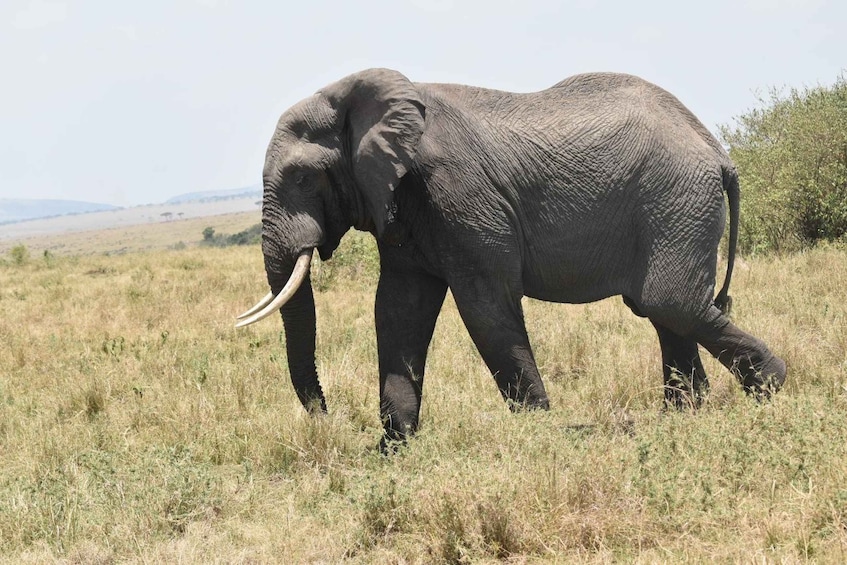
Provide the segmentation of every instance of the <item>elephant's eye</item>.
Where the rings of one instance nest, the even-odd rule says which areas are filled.
[[[294,179],[295,183],[298,187],[306,189],[311,187],[313,182],[312,176],[309,172],[303,171],[298,171],[295,175]]]

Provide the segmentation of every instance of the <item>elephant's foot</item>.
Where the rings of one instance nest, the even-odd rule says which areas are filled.
[[[394,455],[402,447],[406,445],[406,437],[401,440],[395,439],[390,439],[387,435],[383,435],[377,447],[377,448],[382,455],[389,456]]]
[[[384,429],[384,434],[380,444],[380,451],[386,453],[394,446],[404,443],[418,430],[422,391],[423,377],[414,377],[408,374],[389,373],[382,378],[380,410],[380,414]]]
[[[407,410],[399,410],[392,404],[390,400],[383,398],[382,417],[384,429],[383,435],[378,446],[381,453],[389,455],[393,453],[416,433],[418,426],[419,414],[419,405],[409,406]]]
[[[665,372],[664,391],[665,407],[680,410],[700,408],[708,394],[709,384],[705,373],[699,373],[695,371],[684,373],[675,367]]]
[[[767,399],[781,388],[786,378],[787,370],[785,362],[773,354],[763,341],[743,331],[730,322],[717,308],[713,307],[712,319],[695,330],[693,337],[734,374],[747,393],[759,399]]]
[[[384,432],[378,446],[379,451],[384,455],[391,455],[407,443],[417,431],[418,423],[417,414],[409,415],[405,418],[398,414],[387,417],[383,416],[384,420]]]
[[[503,392],[503,396],[507,403],[511,412],[515,413],[519,412],[539,410],[549,410],[550,406],[546,392],[542,389],[540,394],[535,394],[531,391],[523,394],[509,394],[509,392]]]
[[[782,387],[786,378],[787,371],[786,362],[772,354],[763,361],[753,356],[747,356],[734,360],[736,367],[734,372],[741,383],[746,393],[760,400],[767,400]]]

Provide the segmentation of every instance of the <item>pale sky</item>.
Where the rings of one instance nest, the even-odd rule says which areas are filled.
[[[847,66],[847,3],[843,0],[712,0],[699,2],[640,0],[622,2],[529,0],[388,0],[301,1],[154,0],[119,2],[112,0],[1,0],[0,15],[0,198],[64,198],[125,206],[161,202],[179,193],[236,188],[260,183],[265,149],[279,115],[292,104],[347,74],[369,67],[394,67],[414,81],[463,83],[517,91],[540,90],[580,71],[618,71],[640,75],[677,95],[712,131],[755,106],[756,94],[772,86],[831,85]]]

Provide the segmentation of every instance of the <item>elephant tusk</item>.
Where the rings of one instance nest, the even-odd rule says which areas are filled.
[[[275,297],[260,310],[254,313],[245,312],[243,316],[247,316],[235,325],[237,329],[254,323],[270,315],[281,308],[295,293],[302,283],[308,273],[312,256],[312,248],[301,253],[297,260],[291,275],[283,288],[276,297]],[[258,308],[261,303],[265,302],[267,297],[261,300],[259,304],[250,311]]]
[[[258,303],[237,317],[239,320],[251,315],[260,310],[270,303],[274,297],[273,293],[269,292],[266,296],[261,299]]]

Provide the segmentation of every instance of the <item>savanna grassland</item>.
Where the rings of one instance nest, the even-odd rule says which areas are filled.
[[[254,563],[339,562],[379,563],[532,562],[846,562],[847,550],[847,251],[834,247],[740,263],[733,282],[734,321],[767,341],[790,365],[787,385],[772,401],[759,404],[745,397],[728,372],[705,355],[713,389],[704,407],[696,412],[663,411],[659,349],[652,325],[632,315],[618,298],[580,307],[525,301],[527,325],[553,406],[550,412],[509,414],[448,297],[431,347],[420,434],[391,458],[374,451],[380,432],[372,308],[377,268],[369,237],[356,233],[346,239],[336,262],[316,266],[319,368],[330,408],[328,416],[308,417],[290,387],[278,319],[235,331],[232,319],[266,292],[259,246],[170,249],[118,254],[43,255],[41,249],[6,256],[0,270],[0,550],[5,562],[109,563],[113,562]]]
[[[40,252],[47,251],[54,254],[67,256],[95,254],[117,254],[164,249],[178,249],[187,247],[198,240],[203,229],[209,227],[223,233],[238,232],[260,221],[260,211],[231,213],[166,221],[158,220],[154,223],[144,223],[129,219],[130,225],[105,229],[92,229],[26,237],[14,237],[16,231],[26,231],[21,227],[39,222],[46,226],[45,230],[59,230],[66,221],[64,217],[30,221],[0,226],[0,255],[8,253],[12,248],[21,245]],[[69,217],[80,222],[85,220],[95,224],[98,220],[86,219],[90,216],[110,215],[106,213],[83,214]],[[127,209],[126,213],[139,214],[137,209]]]

